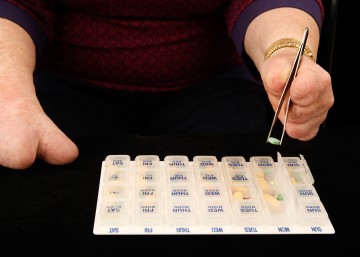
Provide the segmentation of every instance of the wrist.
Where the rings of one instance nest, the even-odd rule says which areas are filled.
[[[283,38],[281,39],[280,39],[271,44],[270,46],[267,50],[264,55],[264,60],[266,60],[269,58],[277,51],[284,48],[295,48],[299,49],[301,45],[301,41],[298,40],[294,38]],[[313,53],[309,47],[307,46],[306,45],[303,54],[305,56],[306,56],[315,62],[316,62],[316,59]]]

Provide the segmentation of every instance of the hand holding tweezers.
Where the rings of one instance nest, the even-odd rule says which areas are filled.
[[[290,73],[284,88],[275,113],[269,133],[266,142],[269,142],[273,144],[280,145],[282,143],[285,131],[286,131],[286,126],[289,108],[291,99],[289,94],[286,107],[284,123],[281,138],[279,141],[276,137],[271,137],[271,134],[273,130],[275,123],[282,108],[283,103],[286,95],[290,88],[292,82],[296,76],[301,60],[306,44],[307,39],[308,35],[309,29],[306,27],[301,44]]]

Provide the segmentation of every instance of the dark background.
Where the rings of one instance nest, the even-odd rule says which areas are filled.
[[[359,64],[360,51],[353,47],[353,43],[359,32],[359,20],[356,16],[356,12],[353,7],[346,2],[339,0],[338,5],[336,35],[334,43],[335,46],[333,54],[333,63],[331,72],[333,81],[333,88],[335,96],[335,103],[329,114],[327,125],[335,127],[341,126],[339,127],[349,126],[349,133],[355,133],[352,135],[356,136],[356,130],[359,126],[360,111],[359,104],[358,78],[360,65]]]
[[[303,154],[312,170],[315,180],[315,186],[335,228],[335,235],[265,235],[179,236],[96,236],[92,233],[99,183],[101,162],[107,154],[124,153],[128,154],[133,158],[140,154],[158,154],[161,159],[167,154],[186,154],[191,158],[195,155],[212,154],[218,157],[229,155],[243,155],[246,159],[255,155],[270,155],[276,158],[276,152],[272,146],[263,142],[264,136],[248,135],[214,137],[208,136],[201,137],[191,136],[177,137],[173,136],[163,137],[120,136],[84,139],[77,142],[81,154],[74,164],[56,167],[37,161],[30,169],[23,171],[16,171],[0,168],[0,256],[172,256],[279,256],[351,256],[358,251],[360,226],[358,211],[359,193],[359,159],[360,155],[359,124],[360,113],[358,91],[358,74],[359,46],[357,38],[358,26],[350,1],[339,1],[334,52],[331,72],[335,97],[335,104],[331,110],[324,126],[315,139],[309,142],[300,142],[287,138],[281,148],[281,155],[288,156]]]

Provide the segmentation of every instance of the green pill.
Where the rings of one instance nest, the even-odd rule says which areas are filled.
[[[284,199],[282,194],[278,194],[277,197],[278,202],[279,201],[283,201]]]
[[[278,139],[273,137],[269,137],[268,142],[274,145],[280,145],[280,140],[278,140]]]

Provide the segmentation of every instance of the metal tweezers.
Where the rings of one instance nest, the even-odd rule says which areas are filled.
[[[275,113],[269,133],[266,142],[269,142],[273,144],[281,145],[283,140],[284,135],[286,130],[286,126],[288,114],[289,109],[291,100],[290,95],[288,98],[287,103],[283,128],[282,132],[281,139],[279,140],[273,137],[270,137],[281,109],[286,95],[290,88],[292,82],[296,76],[301,60],[301,58],[303,54],[305,48],[308,35],[309,29],[306,27],[302,41],[300,47],[288,78],[284,88]]]

